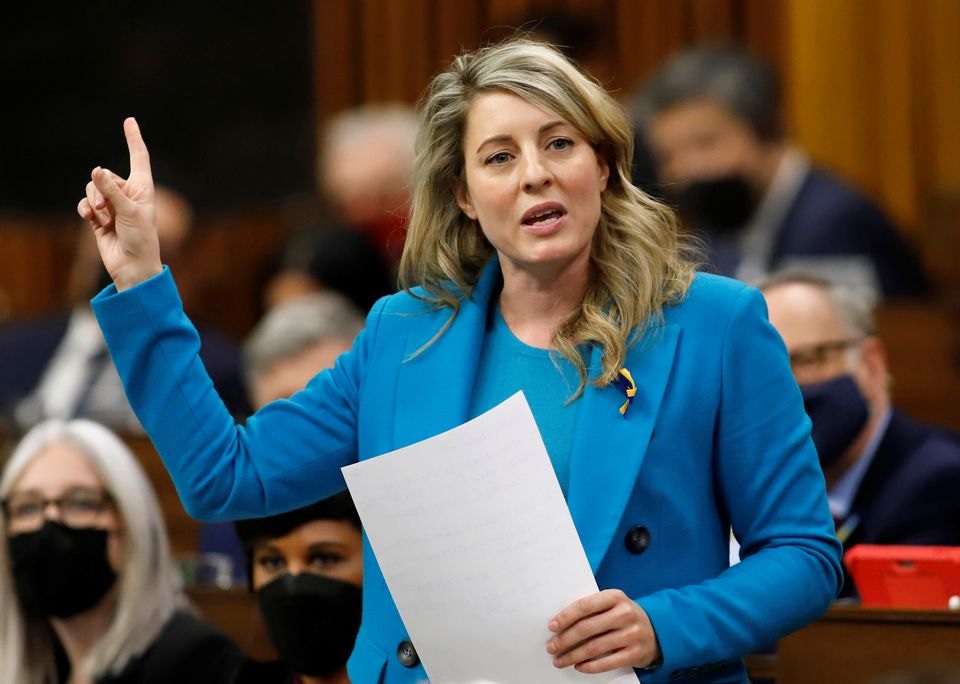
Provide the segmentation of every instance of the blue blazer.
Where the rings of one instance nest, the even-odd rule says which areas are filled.
[[[618,587],[638,601],[651,618],[663,653],[663,665],[642,680],[746,681],[741,656],[819,617],[837,593],[841,579],[840,552],[809,427],[781,340],[766,320],[764,301],[754,289],[724,278],[699,274],[683,302],[665,309],[662,324],[653,325],[625,359],[639,390],[625,417],[617,411],[624,397],[615,387],[586,388],[573,444],[568,505],[600,588]],[[209,520],[260,516],[298,507],[343,489],[342,466],[405,446],[466,421],[490,303],[500,287],[500,265],[493,259],[448,329],[419,355],[409,358],[438,333],[451,316],[403,292],[377,302],[353,348],[291,399],[273,402],[238,427],[223,407],[198,358],[198,337],[183,313],[169,271],[119,294],[111,286],[94,300],[94,308],[132,403],[166,464],[189,513]],[[398,646],[408,637],[372,551],[365,539],[363,623],[347,669],[354,684],[423,681],[423,667],[406,668],[398,659]],[[731,525],[742,545],[743,562],[728,569],[728,542]]]

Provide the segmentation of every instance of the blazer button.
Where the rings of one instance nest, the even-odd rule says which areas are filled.
[[[641,525],[637,525],[629,529],[625,537],[625,546],[629,552],[637,555],[641,554],[649,547],[651,535],[647,528]]]
[[[399,643],[397,647],[397,658],[402,665],[408,668],[415,668],[420,662],[419,657],[411,641],[405,640]]]

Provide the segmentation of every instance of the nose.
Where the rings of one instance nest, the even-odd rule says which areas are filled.
[[[43,520],[52,520],[58,522],[62,522],[62,514],[59,502],[55,500],[49,500],[44,502],[41,512],[41,516]],[[50,513],[52,506],[53,514]]]
[[[552,173],[545,163],[538,150],[525,154],[523,158],[522,175],[522,181],[524,192],[534,192],[545,187],[549,187],[552,183]]]

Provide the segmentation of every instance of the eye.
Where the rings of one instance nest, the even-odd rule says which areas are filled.
[[[505,164],[509,162],[511,158],[510,154],[506,152],[499,152],[494,154],[487,158],[485,163],[489,165],[501,165]]]
[[[65,508],[78,513],[98,513],[102,508],[104,503],[102,497],[95,492],[78,491],[69,492],[63,497],[62,504]]]
[[[23,500],[12,502],[8,505],[10,518],[37,516],[41,514],[44,506],[42,500]]]
[[[552,150],[561,151],[565,150],[569,148],[573,145],[573,141],[567,138],[557,138],[550,141],[549,146]]]
[[[308,559],[310,568],[316,570],[322,570],[331,568],[345,561],[344,557],[339,554],[327,551],[318,551],[311,554]]]
[[[257,565],[264,569],[267,572],[272,574],[280,572],[283,570],[286,564],[284,558],[277,554],[264,554],[258,556],[255,561]]]

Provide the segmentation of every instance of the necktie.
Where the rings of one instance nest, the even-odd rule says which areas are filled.
[[[110,361],[109,354],[106,348],[101,348],[88,358],[86,365],[84,381],[77,396],[72,413],[72,417],[88,417],[94,390],[106,366]]]

